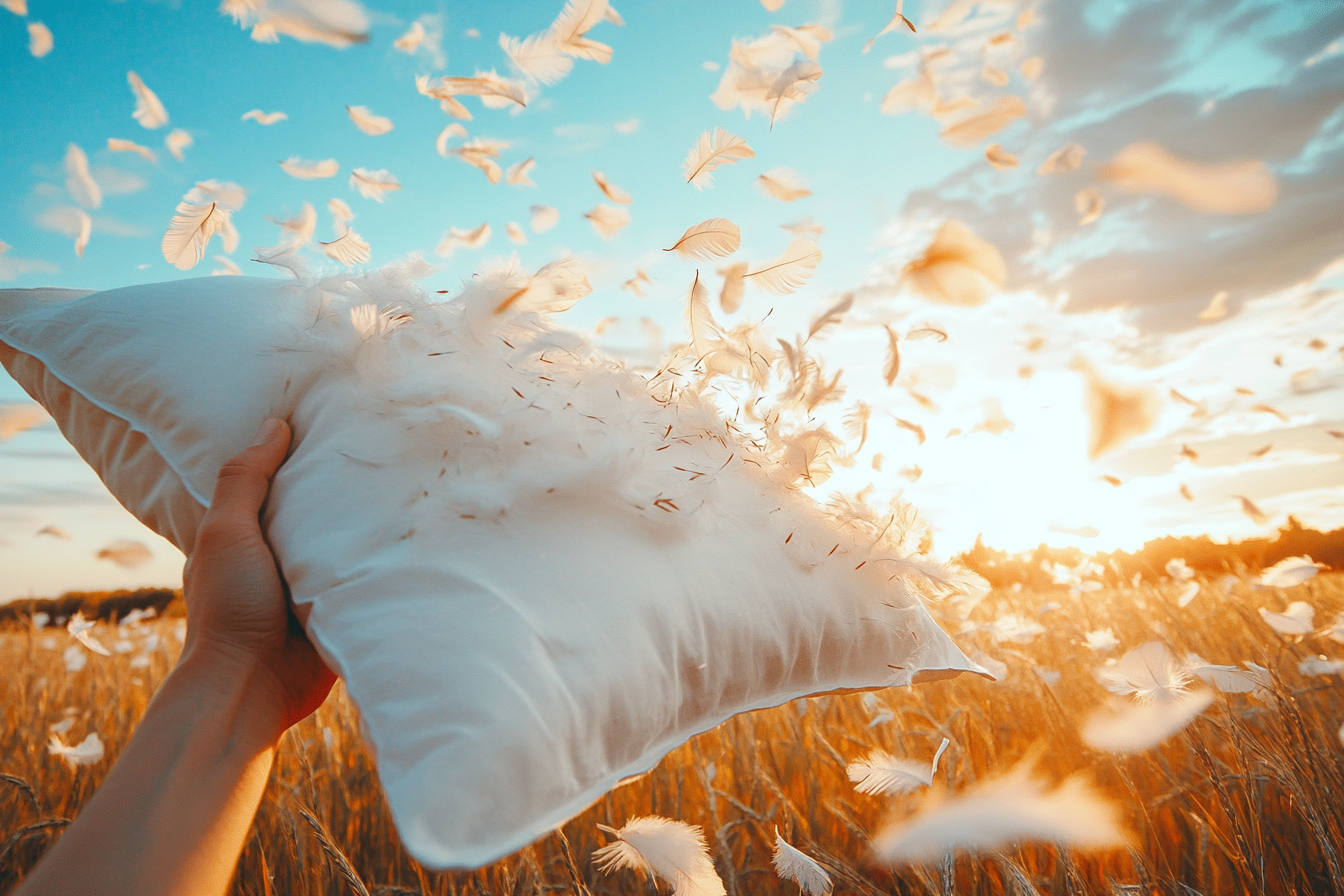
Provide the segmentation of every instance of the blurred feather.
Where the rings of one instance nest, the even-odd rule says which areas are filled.
[[[459,247],[470,249],[476,249],[485,245],[491,239],[492,231],[488,222],[484,222],[472,230],[465,230],[452,226],[442,238],[436,249],[436,254],[445,255],[450,255]]]
[[[1081,165],[1087,151],[1079,144],[1070,142],[1056,150],[1038,167],[1037,174],[1045,175],[1069,172],[1077,170]]]
[[[152,560],[152,554],[148,547],[139,541],[126,539],[119,539],[111,542],[96,552],[95,558],[108,560],[126,569],[132,569],[137,568]]]
[[[314,161],[301,160],[296,156],[292,156],[287,160],[279,163],[281,168],[290,176],[300,179],[319,179],[333,177],[339,170],[339,164],[333,159]]]
[[[996,851],[1021,841],[1044,841],[1075,848],[1123,847],[1127,842],[1119,824],[1119,811],[1093,786],[1077,775],[1067,779],[1048,794],[1044,783],[1031,778],[1025,763],[1003,777],[985,781],[951,797],[935,795],[914,816],[881,829],[874,839],[874,853],[884,862],[937,862],[953,850]]]
[[[530,209],[530,227],[534,233],[541,233],[551,230],[559,223],[560,217],[559,211],[553,207],[542,205],[533,205]]]
[[[994,167],[1000,169],[1007,169],[1015,167],[1019,164],[1017,157],[1004,150],[999,143],[991,143],[986,148],[984,153],[987,160]]]
[[[501,33],[498,43],[508,58],[512,68],[530,83],[552,85],[557,83],[571,72],[574,60],[566,53],[553,31],[547,31],[520,39]]]
[[[147,129],[155,129],[165,126],[169,120],[168,114],[155,93],[149,89],[135,72],[131,71],[127,73],[127,79],[136,100],[136,105],[132,115],[134,119]]]
[[[250,120],[255,120],[259,125],[268,126],[288,119],[287,114],[280,111],[265,113],[259,109],[254,109],[245,113],[241,116],[241,120],[245,121]]]
[[[41,22],[30,22],[27,26],[29,37],[29,52],[35,58],[42,58],[49,54],[54,48],[54,38],[49,28]]]
[[[1316,576],[1319,571],[1329,568],[1324,564],[1315,562],[1310,556],[1294,556],[1285,558],[1263,570],[1258,580],[1259,584],[1269,587],[1286,588],[1300,584]]]
[[[87,154],[78,146],[72,143],[67,146],[64,162],[67,189],[74,201],[83,207],[95,209],[102,205],[102,190],[89,173]]]
[[[853,307],[854,297],[853,292],[846,292],[835,304],[813,320],[809,327],[807,335],[808,340],[830,326],[840,323],[844,316]]]
[[[366,107],[361,105],[346,105],[347,113],[356,126],[366,134],[374,136],[386,134],[394,129],[394,123],[388,118],[374,114]]]
[[[1148,432],[1156,421],[1161,409],[1161,398],[1155,390],[1147,386],[1123,385],[1106,380],[1090,363],[1080,357],[1071,362],[1070,367],[1083,375],[1086,384],[1085,403],[1089,421],[1089,458],[1095,459],[1135,437]]]
[[[745,278],[748,267],[748,262],[739,262],[717,270],[724,279],[719,298],[720,307],[726,313],[732,314],[740,307],[745,291]]]
[[[352,173],[349,182],[350,187],[358,190],[361,196],[381,203],[386,193],[401,189],[401,185],[391,173],[386,170],[369,171],[362,168],[355,168]]]
[[[1280,635],[1299,636],[1311,634],[1314,628],[1315,607],[1304,601],[1292,601],[1282,614],[1261,608],[1259,612],[1263,620]]]
[[[133,152],[151,163],[157,163],[157,158],[154,152],[147,147],[134,143],[133,141],[115,138],[108,138],[107,144],[110,151],[117,152]]]
[[[5,442],[20,433],[44,424],[51,420],[50,414],[37,402],[0,402],[0,442]]]
[[[584,217],[588,219],[594,230],[604,239],[608,240],[614,237],[619,231],[630,223],[630,211],[622,206],[613,206],[603,203],[584,213]]]
[[[530,171],[536,166],[534,157],[530,157],[509,167],[505,172],[504,180],[506,184],[516,186],[537,186],[530,176]]]
[[[756,180],[757,187],[768,197],[785,202],[791,202],[812,195],[812,191],[808,189],[799,175],[791,169],[779,167],[770,170],[759,176]]]
[[[193,145],[194,141],[190,133],[182,129],[175,129],[165,137],[164,143],[170,154],[179,162],[185,161],[185,149]]]
[[[1082,729],[1082,739],[1094,749],[1123,754],[1139,752],[1152,748],[1183,729],[1208,707],[1214,697],[1213,691],[1202,689],[1139,705],[1131,702],[1119,705],[1110,712],[1099,713],[1091,717]]]
[[[1156,143],[1134,143],[1125,147],[1111,161],[1100,169],[1100,176],[1127,192],[1168,196],[1197,211],[1219,214],[1252,214],[1272,207],[1278,199],[1278,185],[1273,173],[1259,159],[1211,165],[1198,164],[1175,156]]]
[[[1074,197],[1074,209],[1080,215],[1079,224],[1081,226],[1094,222],[1100,218],[1105,206],[1104,197],[1096,187],[1089,187],[1078,191]]]
[[[1269,522],[1271,516],[1262,510],[1249,497],[1238,495],[1233,496],[1239,499],[1241,508],[1244,514],[1258,525],[1263,525]]]
[[[947,126],[940,132],[940,137],[951,146],[964,149],[972,147],[983,139],[1007,126],[1016,118],[1026,114],[1026,106],[1019,96],[1011,95],[997,97],[988,110],[968,116],[953,124]]]
[[[956,219],[947,219],[921,257],[905,265],[903,273],[916,291],[931,301],[960,306],[976,306],[984,303],[995,290],[1004,286],[1006,271],[1002,256],[994,245],[978,237]]]
[[[72,769],[84,765],[89,765],[99,762],[104,757],[105,751],[104,745],[99,736],[96,732],[91,732],[77,745],[66,745],[57,734],[51,733],[48,745],[48,750],[51,755],[61,757]]]
[[[246,29],[250,27],[252,40],[262,43],[277,43],[282,34],[306,43],[319,43],[342,49],[354,44],[368,42],[369,18],[362,6],[353,0],[322,0],[316,3],[309,0],[222,0],[220,12],[231,16],[237,24]]]
[[[620,204],[629,204],[633,201],[631,195],[621,188],[610,183],[601,171],[593,171],[592,176],[594,181],[606,197],[613,202]]]
[[[443,129],[436,139],[436,149],[439,155],[445,158],[449,157],[448,141],[454,137],[461,138],[465,138],[468,134],[467,130],[460,124],[456,122],[452,122]]]
[[[517,245],[525,245],[528,241],[526,234],[520,225],[516,222],[507,222],[505,230],[506,234],[510,241]]]
[[[893,386],[900,373],[901,359],[898,334],[888,325],[883,325],[888,337],[888,349],[884,369],[884,379],[888,387]]]

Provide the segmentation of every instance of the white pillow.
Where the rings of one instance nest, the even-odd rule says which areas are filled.
[[[906,581],[919,569],[875,544],[871,527],[838,524],[790,486],[770,456],[743,442],[691,389],[672,394],[594,353],[580,338],[550,326],[541,312],[564,307],[583,292],[582,276],[562,265],[533,279],[502,273],[451,302],[430,302],[404,275],[382,273],[310,283],[227,277],[138,286],[58,301],[26,290],[0,291],[0,358],[132,512],[188,553],[221,462],[246,445],[266,415],[287,417],[296,433],[291,456],[277,476],[264,521],[309,633],[359,706],[397,826],[410,853],[432,867],[478,867],[522,847],[588,806],[622,779],[648,770],[669,750],[734,714],[811,694],[872,688],[981,670],[935,625]]]

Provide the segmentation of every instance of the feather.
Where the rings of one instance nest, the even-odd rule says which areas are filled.
[[[351,0],[323,0],[319,3],[308,0],[224,0],[220,7],[221,12],[228,14],[243,28],[251,27],[251,39],[263,43],[276,43],[282,34],[307,43],[319,43],[342,49],[354,44],[368,42],[369,17],[360,4]]]
[[[1156,143],[1134,143],[1125,147],[1099,171],[1099,175],[1124,191],[1168,196],[1197,211],[1227,215],[1250,214],[1266,210],[1277,202],[1278,188],[1276,177],[1261,160],[1248,160],[1212,165],[1197,164],[1175,156]]]
[[[347,113],[356,126],[364,133],[373,136],[382,135],[394,130],[394,123],[388,118],[374,114],[365,106],[357,105],[346,105]]]
[[[1160,395],[1153,389],[1145,386],[1119,384],[1107,381],[1092,365],[1082,358],[1078,358],[1069,366],[1083,375],[1086,385],[1085,399],[1089,422],[1089,458],[1094,460],[1133,438],[1149,431],[1159,416],[1162,404]]]
[[[259,124],[264,126],[268,126],[288,119],[287,113],[279,111],[266,113],[259,109],[254,109],[244,113],[241,117],[241,121],[254,120]]]
[[[1286,588],[1301,584],[1314,577],[1323,569],[1327,569],[1326,565],[1313,561],[1310,556],[1293,556],[1285,558],[1263,570],[1258,579],[1259,584],[1269,587]]]
[[[957,148],[970,148],[986,137],[1004,128],[1016,118],[1026,114],[1026,107],[1021,98],[1014,95],[998,97],[988,110],[971,115],[954,124],[945,127],[940,133],[940,137],[950,145]]]
[[[369,262],[371,258],[370,245],[361,238],[359,234],[352,229],[347,229],[338,239],[328,242],[318,242],[324,254],[331,258],[348,267]]]
[[[1023,78],[1028,81],[1033,81],[1040,76],[1043,70],[1044,64],[1043,58],[1039,56],[1033,56],[1023,61],[1020,70]]]
[[[915,26],[902,14],[904,0],[898,0],[895,14],[886,26],[876,35],[866,42],[862,50],[863,55],[868,53],[876,41],[883,36],[895,30],[901,25],[907,27],[911,33],[916,33]]]
[[[537,186],[530,176],[530,172],[535,166],[535,160],[532,156],[511,166],[506,170],[504,178],[506,184],[516,186]]]
[[[955,219],[947,219],[922,255],[905,266],[903,273],[915,291],[932,301],[959,306],[976,306],[984,303],[995,289],[1002,287],[1006,278],[1006,270],[1002,256],[994,245],[980,238]]]
[[[554,85],[570,73],[574,64],[571,56],[567,55],[553,32],[546,31],[520,40],[505,34],[499,36],[499,45],[509,59],[511,67],[530,83],[537,84]]]
[[[884,367],[884,379],[888,387],[893,386],[899,375],[901,362],[898,334],[889,326],[883,325],[888,337],[888,351]]]
[[[859,442],[852,452],[856,454],[862,450],[867,440],[872,409],[870,405],[862,401],[857,401],[852,409],[846,416],[844,420],[844,432],[847,439]]]
[[[51,419],[50,414],[40,405],[34,402],[15,403],[9,402],[0,402],[0,442],[6,441],[18,434],[46,423]]]
[[[717,270],[724,280],[719,299],[721,309],[726,313],[732,314],[740,307],[745,291],[745,277],[748,267],[747,262],[739,262]]]
[[[995,851],[1020,841],[1045,841],[1071,847],[1092,848],[1122,847],[1127,843],[1120,826],[1118,809],[1096,788],[1077,775],[1067,779],[1048,794],[1044,783],[1031,778],[1025,764],[1001,778],[985,781],[951,797],[934,796],[913,816],[881,829],[874,839],[874,850],[879,859],[888,862],[937,862],[953,850]]]
[[[180,270],[187,270],[193,267],[204,257],[206,246],[212,236],[221,230],[229,213],[219,208],[217,203],[198,204],[184,200],[177,206],[175,214],[161,242],[161,248],[164,258]]]
[[[930,765],[904,759],[899,759],[882,750],[873,750],[866,759],[850,763],[845,770],[849,780],[854,783],[856,792],[877,795],[899,794],[909,792],[932,783],[940,759],[950,743],[947,738],[943,738]]]
[[[71,746],[65,744],[57,734],[51,734],[48,749],[50,755],[62,757],[71,769],[84,765],[92,765],[103,759],[105,752],[105,746],[96,732],[91,732],[79,744]]]
[[[600,824],[600,829],[617,838],[615,842],[594,851],[593,862],[604,873],[628,868],[659,878],[672,886],[673,896],[724,896],[726,891],[711,861],[703,834],[700,827],[656,816],[631,818],[619,831]]]
[[[985,148],[985,157],[992,166],[1001,170],[1015,167],[1019,164],[1017,157],[1004,150],[1000,144],[992,143]]]
[[[77,611],[70,619],[66,627],[68,634],[77,641],[95,654],[106,656],[112,656],[111,652],[91,634],[91,630],[96,626],[94,621],[85,619],[82,613]],[[113,543],[119,547],[126,546],[137,546],[145,551],[147,557],[147,550],[138,542]]]
[[[649,277],[642,269],[636,269],[635,276],[626,281],[621,284],[621,288],[629,291],[640,297],[645,297],[642,284],[651,282]]]
[[[211,276],[241,276],[242,272],[235,262],[226,256],[218,255],[214,259],[223,266],[211,272]]]
[[[1046,175],[1074,171],[1080,168],[1086,151],[1082,146],[1074,142],[1070,142],[1056,150],[1038,167],[1037,174]]]
[[[510,241],[517,245],[524,245],[528,242],[528,238],[522,227],[516,222],[510,221],[506,226],[506,234]]]
[[[436,151],[443,157],[449,157],[448,141],[454,137],[465,138],[468,134],[467,130],[460,123],[454,122],[446,126],[440,133],[436,139]]]
[[[118,539],[108,544],[95,553],[95,558],[108,560],[126,569],[132,569],[137,568],[149,562],[153,556],[149,548],[139,541],[126,539]]]
[[[1002,87],[1008,85],[1009,77],[1007,73],[987,63],[981,69],[981,75],[982,79],[998,87]]]
[[[584,215],[590,222],[596,232],[605,239],[612,239],[621,229],[629,224],[631,218],[629,210],[623,207],[608,205],[604,203],[598,205]]]
[[[1126,703],[1111,711],[1094,714],[1082,728],[1082,737],[1085,743],[1096,749],[1123,754],[1141,752],[1155,746],[1183,729],[1210,705],[1214,697],[1213,691],[1201,689],[1165,699],[1142,704]]]
[[[1155,699],[1172,699],[1186,693],[1190,684],[1190,677],[1185,667],[1174,658],[1164,643],[1151,641],[1125,653],[1117,663],[1096,670],[1096,678],[1107,690],[1120,695],[1132,695],[1140,702],[1149,702]]]
[[[436,254],[444,255],[451,254],[460,246],[470,249],[476,249],[485,245],[491,239],[492,231],[488,222],[484,222],[473,230],[464,230],[451,226],[436,248]]]
[[[432,84],[428,75],[418,75],[415,81],[418,93],[440,100],[441,110],[455,118],[463,120],[472,120],[473,116],[453,95]]]
[[[1274,407],[1267,404],[1259,403],[1251,406],[1250,410],[1258,412],[1270,414],[1276,417],[1285,424],[1289,422],[1289,417],[1281,411]]]
[[[239,210],[244,204],[246,199],[246,190],[235,183],[212,180],[196,182],[192,189],[182,197],[185,201],[198,204],[215,202],[221,210],[228,212]]]
[[[802,893],[806,896],[829,896],[833,889],[833,882],[828,872],[816,861],[786,842],[776,827],[776,839],[773,862],[777,875],[782,879],[791,880],[799,884]]]
[[[781,167],[772,169],[759,176],[756,180],[757,187],[768,197],[785,202],[791,202],[812,195],[812,191],[808,189],[798,174],[790,169]]]
[[[923,65],[915,78],[903,80],[895,85],[885,94],[880,107],[881,115],[898,115],[916,109],[932,110],[938,102],[938,94],[932,71],[927,65]]]
[[[809,327],[807,336],[808,340],[830,326],[840,323],[844,316],[853,306],[854,296],[853,292],[846,292],[836,303],[813,321]]]
[[[67,190],[76,203],[87,208],[99,208],[102,203],[102,190],[89,173],[87,154],[78,146],[72,143],[68,145],[64,160]]]
[[[0,6],[19,16],[27,16],[28,12],[27,5],[27,0],[0,0]]]
[[[109,151],[118,152],[134,152],[150,163],[157,163],[157,158],[154,152],[147,147],[137,144],[132,141],[109,137],[107,143]]]
[[[740,246],[740,231],[736,225],[724,218],[711,218],[694,225],[686,230],[673,246],[662,251],[669,252],[675,251],[682,258],[688,260],[694,259],[705,260],[727,256],[736,251]]]
[[[782,228],[796,235],[818,237],[825,233],[825,227],[818,223],[809,216],[781,225]]]
[[[703,354],[709,349],[710,344],[722,341],[725,333],[714,319],[708,301],[708,290],[702,282],[697,271],[687,297],[686,314],[687,325],[692,347],[696,352]]]
[[[559,211],[553,207],[542,205],[533,205],[530,209],[530,227],[534,233],[541,233],[551,230],[559,223],[560,217]]]
[[[569,0],[559,15],[552,24],[549,31],[561,52],[574,57],[592,60],[604,64],[608,63],[612,57],[611,47],[586,37],[586,33],[607,17],[609,9],[608,0]]]
[[[914,328],[907,332],[905,339],[908,341],[913,341],[932,338],[941,343],[948,341],[948,336],[947,332],[937,326],[926,324],[920,327]]]
[[[761,0],[761,4],[767,11],[772,13],[775,12],[784,4],[785,0]]]
[[[815,242],[803,236],[797,236],[780,257],[768,263],[759,270],[745,274],[746,278],[760,278],[753,281],[756,286],[768,293],[778,295],[789,294],[802,287],[812,276],[822,257],[821,250]]]
[[[338,198],[333,198],[326,203],[329,211],[335,221],[343,223],[354,219],[355,215],[348,205],[342,200]],[[343,230],[339,226],[337,230]]]
[[[705,131],[688,154],[681,168],[688,182],[702,190],[713,183],[712,171],[723,165],[754,157],[755,153],[751,150],[746,141],[719,128],[712,131]]]
[[[509,147],[509,142],[484,138],[476,138],[448,151],[448,155],[457,155],[462,161],[479,169],[484,173],[491,184],[499,184],[503,173],[496,160],[501,152]]]
[[[1080,226],[1092,223],[1100,217],[1104,209],[1105,203],[1104,197],[1096,187],[1089,187],[1078,191],[1074,197],[1074,209],[1080,216],[1079,222]]]
[[[317,217],[316,211],[310,203],[304,202],[299,214],[293,218],[281,221],[272,218],[271,220],[282,228],[283,235],[281,245],[274,248],[288,247],[300,248],[308,243],[312,239],[315,232]]]
[[[74,535],[56,525],[49,524],[44,526],[35,533],[35,537],[46,536],[52,537],[61,540],[72,540]]]
[[[924,444],[926,437],[925,431],[921,426],[910,421],[899,418],[893,417],[894,422],[901,428],[911,432],[917,437],[919,444]]]
[[[767,89],[764,99],[770,108],[770,127],[787,116],[795,104],[803,102],[816,90],[823,71],[820,65],[810,60],[801,60],[791,65],[779,74]]]
[[[292,156],[287,160],[279,163],[281,168],[290,176],[300,179],[320,179],[332,177],[339,171],[339,165],[335,159],[327,159],[319,161],[312,161],[302,160],[296,156]]]
[[[609,182],[601,171],[592,171],[593,179],[599,188],[608,199],[615,203],[627,205],[633,201],[630,194],[621,188]]]
[[[145,129],[155,129],[165,126],[170,119],[164,107],[154,92],[148,88],[135,72],[131,71],[127,73],[127,80],[136,99],[136,105],[132,115]]]
[[[416,21],[399,37],[393,41],[393,48],[408,55],[414,55],[425,39],[426,33],[423,25],[420,21]]]
[[[49,54],[54,48],[54,39],[51,31],[46,25],[40,22],[30,22],[27,26],[29,37],[29,52],[35,58],[42,58]]]
[[[74,209],[78,224],[78,230],[75,241],[74,248],[78,257],[82,257],[90,239],[92,227],[92,219],[83,209]]]
[[[1260,608],[1259,612],[1263,620],[1279,634],[1291,636],[1302,636],[1313,632],[1315,607],[1304,601],[1292,601],[1283,613],[1279,613]]]
[[[175,129],[165,137],[164,143],[170,154],[179,162],[185,161],[184,150],[193,145],[194,141],[190,133],[182,129]]]
[[[478,70],[473,77],[444,77],[439,79],[437,83],[430,87],[430,94],[440,99],[451,98],[461,95],[477,95],[487,108],[503,108],[512,103],[525,108],[527,101],[526,90],[522,84],[500,76],[493,70],[486,72]]]
[[[401,189],[401,185],[391,173],[386,170],[371,171],[361,168],[355,168],[352,173],[349,182],[350,187],[358,190],[361,196],[382,203],[384,194]]]

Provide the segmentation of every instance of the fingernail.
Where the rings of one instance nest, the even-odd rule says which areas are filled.
[[[268,418],[263,421],[256,434],[252,446],[258,446],[264,444],[273,439],[278,432],[279,428],[279,421],[274,418]]]

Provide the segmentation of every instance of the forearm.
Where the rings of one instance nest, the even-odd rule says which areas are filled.
[[[153,896],[160,894],[222,894],[226,890],[267,781],[278,738],[284,730],[278,707],[266,688],[263,673],[243,661],[199,654],[185,657],[159,690],[118,762],[71,826],[15,896],[76,896],[82,894]]]

